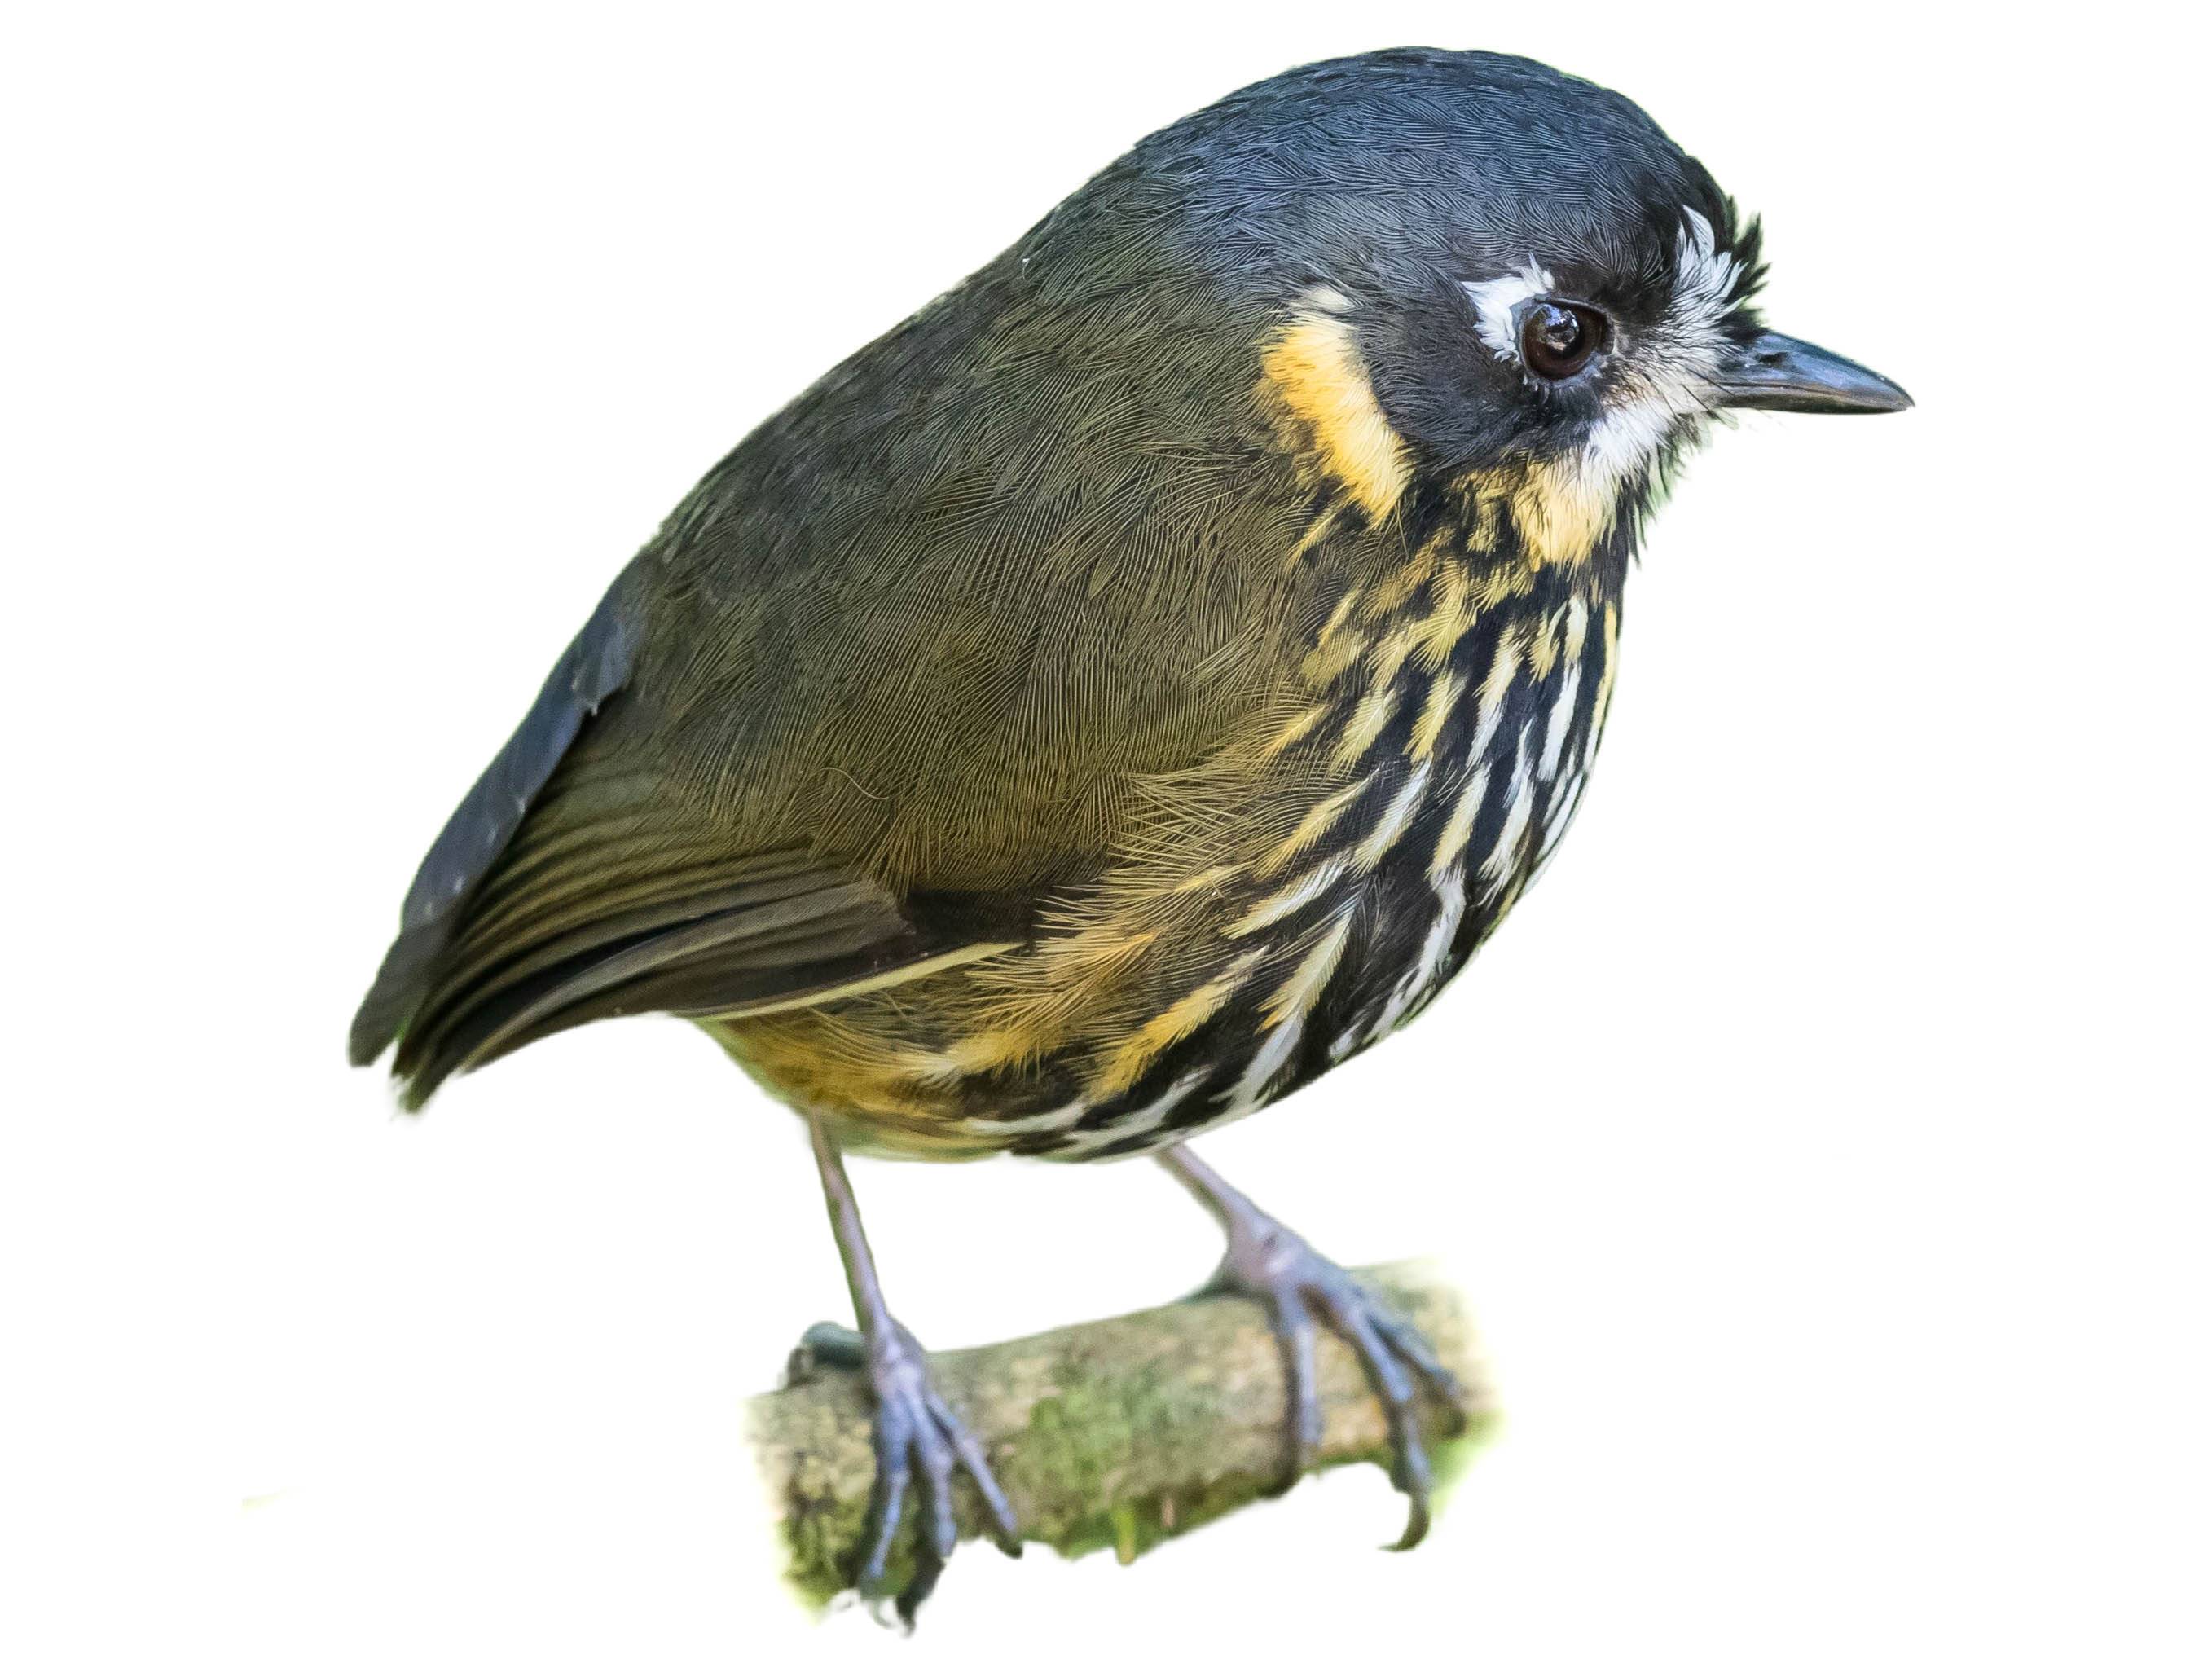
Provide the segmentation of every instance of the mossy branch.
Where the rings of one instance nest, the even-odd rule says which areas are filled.
[[[977,1434],[1029,1539],[1072,1556],[1110,1546],[1125,1563],[1156,1545],[1279,1490],[1282,1471],[1286,1401],[1280,1351],[1257,1304],[1240,1296],[1206,1296],[981,1348],[933,1355],[939,1390]],[[822,1369],[750,1404],[750,1427],[788,1549],[793,1585],[816,1605],[850,1587],[874,1474],[869,1397],[856,1373]],[[1471,1408],[1464,1431],[1448,1437],[1447,1413],[1429,1402],[1423,1433],[1436,1460],[1440,1493],[1496,1414],[1474,1352],[1472,1328],[1456,1293],[1415,1263],[1357,1269],[1354,1277],[1407,1314],[1465,1385]],[[1318,1380],[1326,1418],[1317,1468],[1389,1458],[1385,1418],[1352,1350],[1326,1333],[1318,1342]],[[963,1480],[957,1509],[962,1538],[979,1536],[985,1516]],[[892,1581],[902,1583],[913,1567],[910,1555],[893,1557]]]

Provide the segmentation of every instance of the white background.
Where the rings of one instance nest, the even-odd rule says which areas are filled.
[[[798,1127],[680,1026],[605,1024],[526,1052],[403,1121],[342,1042],[415,860],[613,572],[706,465],[812,376],[968,271],[1145,131],[1293,62],[1407,41],[1522,50],[1628,92],[1768,222],[1773,320],[1894,374],[1921,406],[1891,420],[1753,416],[1697,460],[1633,579],[1615,720],[1577,833],[1512,926],[1415,1030],[1206,1148],[1231,1176],[1345,1261],[1443,1255],[1479,1311],[1510,1419],[1421,1553],[1386,1557],[1401,1510],[1374,1470],[1340,1474],[1123,1569],[963,1552],[918,1638],[946,1653],[1283,1652],[1352,1641],[1453,1655],[2186,1654],[2208,1649],[2204,983],[2201,177],[2184,176],[2186,50],[2145,14],[2106,5],[2070,33],[1908,8],[1319,6],[788,11],[377,6],[23,9],[0,41],[8,739],[9,1046],[0,1188],[0,1645],[15,1653],[803,1654],[888,1651],[859,1613],[811,1628],[775,1589],[738,1407],[842,1291]],[[933,1344],[962,1346],[1169,1298],[1210,1268],[1212,1224],[1154,1169],[858,1167],[894,1302]]]

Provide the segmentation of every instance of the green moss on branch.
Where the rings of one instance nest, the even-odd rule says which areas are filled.
[[[1273,1492],[1280,1479],[1286,1404],[1279,1350],[1256,1303],[1237,1297],[1206,1297],[984,1347],[932,1356],[940,1393],[975,1430],[1022,1522],[1023,1536],[1072,1555],[1111,1547],[1125,1563],[1164,1541]],[[850,1585],[873,1477],[868,1395],[857,1374],[826,1370],[750,1402],[750,1428],[790,1554],[790,1579],[804,1598],[819,1604]],[[1423,1428],[1444,1488],[1495,1417],[1458,1296],[1414,1263],[1357,1270],[1358,1279],[1405,1312],[1466,1385],[1472,1409],[1464,1432],[1447,1439],[1445,1413],[1429,1404]],[[1389,1459],[1387,1424],[1354,1354],[1325,1333],[1316,1355],[1325,1428],[1316,1468]],[[980,1535],[985,1516],[963,1480],[957,1510],[963,1539]],[[912,1571],[910,1554],[893,1559],[895,1583]]]

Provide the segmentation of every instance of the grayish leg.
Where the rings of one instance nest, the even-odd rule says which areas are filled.
[[[1155,1154],[1158,1161],[1218,1218],[1227,1236],[1227,1251],[1207,1290],[1245,1293],[1263,1302],[1282,1347],[1291,1403],[1286,1485],[1304,1471],[1318,1449],[1322,1426],[1315,1371],[1316,1321],[1324,1322],[1355,1350],[1384,1407],[1393,1441],[1392,1483],[1410,1499],[1407,1528],[1394,1547],[1409,1549],[1423,1539],[1430,1524],[1431,1469],[1419,1432],[1415,1378],[1463,1416],[1465,1398],[1456,1378],[1439,1361],[1419,1332],[1293,1231],[1260,1209],[1182,1144]]]
[[[823,1116],[809,1114],[811,1143],[859,1328],[858,1335],[818,1325],[802,1338],[802,1354],[825,1364],[855,1364],[864,1370],[877,1404],[873,1426],[877,1472],[860,1585],[864,1596],[879,1595],[890,1552],[907,1507],[909,1489],[918,1481],[917,1523],[921,1532],[915,1577],[897,1597],[896,1611],[909,1626],[958,1540],[951,1495],[955,1470],[965,1468],[985,1500],[1000,1548],[1013,1556],[1020,1553],[1014,1515],[989,1469],[979,1443],[932,1386],[925,1350],[889,1312],[838,1147]]]

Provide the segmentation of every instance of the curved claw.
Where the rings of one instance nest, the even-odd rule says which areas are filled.
[[[911,1628],[917,1608],[931,1592],[958,1539],[954,1487],[957,1473],[966,1471],[985,1503],[994,1540],[1010,1556],[1022,1552],[1013,1510],[991,1473],[980,1442],[931,1384],[924,1350],[902,1326],[866,1342],[846,1328],[823,1324],[807,1332],[793,1362],[859,1367],[866,1376],[877,1403],[872,1428],[877,1475],[864,1525],[866,1552],[856,1577],[862,1596],[878,1604],[891,1590],[887,1581],[890,1553],[910,1506],[915,1510],[918,1534],[913,1575],[892,1599],[900,1620]]]
[[[1289,1399],[1287,1484],[1294,1482],[1310,1465],[1321,1443],[1322,1427],[1315,1357],[1315,1326],[1323,1322],[1353,1349],[1384,1408],[1391,1443],[1390,1481],[1407,1498],[1410,1510],[1405,1531],[1390,1548],[1401,1551],[1418,1546],[1431,1528],[1432,1470],[1420,1432],[1419,1395],[1425,1388],[1453,1411],[1455,1433],[1465,1425],[1465,1391],[1413,1327],[1288,1229],[1253,1211],[1231,1218],[1231,1248],[1213,1282],[1216,1288],[1249,1293],[1266,1302],[1284,1358]]]
[[[940,1431],[950,1440],[959,1467],[966,1471],[976,1486],[989,1514],[994,1540],[1002,1553],[1013,1559],[1020,1559],[1022,1545],[1013,1510],[993,1475],[979,1442],[956,1413],[933,1394],[929,1400],[931,1413]]]
[[[1392,1483],[1410,1500],[1407,1526],[1394,1549],[1412,1549],[1426,1534],[1430,1523],[1429,1494],[1431,1483],[1430,1464],[1420,1437],[1415,1389],[1395,1353],[1375,1328],[1364,1305],[1347,1306],[1331,1297],[1333,1322],[1361,1358],[1374,1387],[1383,1403],[1392,1444]]]

